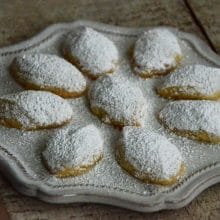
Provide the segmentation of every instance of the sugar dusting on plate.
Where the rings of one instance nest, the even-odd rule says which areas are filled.
[[[116,191],[121,190],[125,192],[138,194],[147,196],[168,190],[171,188],[159,187],[155,185],[145,184],[128,175],[121,168],[117,163],[115,159],[115,148],[120,132],[112,127],[100,122],[100,120],[90,112],[88,102],[85,97],[67,101],[72,105],[73,115],[72,126],[75,123],[91,123],[98,127],[101,131],[104,139],[104,158],[95,168],[85,175],[73,178],[59,179],[49,174],[49,173],[42,163],[41,157],[41,153],[45,148],[45,144],[49,137],[55,130],[31,132],[25,132],[14,129],[10,129],[0,126],[1,145],[19,159],[29,174],[34,178],[42,183],[58,189],[74,188],[75,186],[96,187],[102,187]],[[147,114],[144,124],[151,131],[156,131],[166,136],[170,142],[176,145],[181,152],[186,168],[186,176],[216,161],[219,161],[220,146],[216,145],[200,144],[200,143],[176,136],[163,128],[156,119],[156,115],[159,111],[168,101],[159,97],[155,91],[155,87],[162,81],[159,79],[151,79],[145,80],[141,79],[132,72],[129,61],[126,56],[127,50],[135,42],[136,38],[116,35],[110,33],[106,36],[114,41],[119,50],[121,62],[120,68],[116,72],[116,74],[122,75],[135,84],[141,89],[148,103]],[[184,56],[183,65],[197,63],[207,64],[210,65],[210,63],[197,54],[185,41],[180,40],[181,49]],[[59,48],[62,38],[62,33],[57,37],[55,37],[38,47],[33,48],[33,52],[37,51],[57,54],[60,55]],[[5,94],[15,90],[20,91],[19,87],[6,88],[4,84],[13,79],[6,77],[8,73],[5,66],[2,70],[0,84],[0,88],[5,88],[0,90],[1,94]]]

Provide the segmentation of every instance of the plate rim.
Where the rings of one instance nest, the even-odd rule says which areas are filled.
[[[68,189],[62,191],[62,189],[53,189],[48,185],[43,184],[38,180],[34,178],[26,171],[21,162],[16,156],[12,154],[4,147],[0,145],[0,171],[11,182],[15,189],[25,195],[32,196],[44,201],[52,203],[92,202],[113,205],[138,211],[149,212],[158,211],[164,209],[174,209],[182,207],[186,205],[194,199],[197,195],[210,186],[220,181],[220,162],[217,162],[206,167],[186,178],[181,185],[179,189],[178,195],[175,195],[175,187],[169,193],[160,193],[155,196],[148,196],[143,199],[144,195],[136,193],[117,191],[115,189],[93,188],[87,185],[84,190],[81,185],[80,188],[74,187],[68,194]],[[57,32],[63,30],[67,31],[74,27],[83,26],[89,26],[93,28],[108,31],[112,33],[126,35],[136,37],[138,33],[153,27],[141,27],[137,28],[133,27],[121,27],[92,21],[78,20],[73,22],[53,24],[29,39],[13,45],[0,48],[0,56],[7,56],[25,51],[47,40]],[[189,41],[201,55],[220,67],[220,56],[215,53],[205,42],[193,34],[184,32],[172,27],[164,26],[155,26],[169,29],[179,37]]]

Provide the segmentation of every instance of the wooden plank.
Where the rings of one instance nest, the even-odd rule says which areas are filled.
[[[111,24],[126,26],[145,26],[168,25],[174,26],[186,31],[195,33],[201,37],[204,37],[200,29],[194,22],[189,10],[182,0],[109,0],[73,0],[24,1],[20,0],[1,0],[0,9],[0,46],[7,45],[26,39],[34,35],[47,26],[52,23],[71,21],[78,19],[83,19],[94,20]],[[170,219],[187,219],[200,218],[206,216],[211,216],[211,212],[217,215],[220,205],[220,201],[217,197],[215,191],[220,193],[220,186],[210,189],[205,193],[195,200],[188,207],[175,211],[166,211],[150,214],[144,214],[109,206],[90,204],[79,204],[57,205],[47,204],[32,198],[23,196],[14,191],[6,181],[0,177],[0,197],[3,203],[0,207],[4,206],[12,219],[20,220],[45,219],[43,220],[51,219],[55,220],[60,219],[117,219]]]
[[[211,43],[217,52],[220,53],[220,1],[218,0],[208,0],[210,1],[204,0],[199,0],[201,1],[195,0],[187,0],[188,4],[193,12],[193,13],[204,31],[206,34]]]

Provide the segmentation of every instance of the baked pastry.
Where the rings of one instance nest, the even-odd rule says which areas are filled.
[[[90,170],[102,159],[103,155],[103,140],[100,131],[92,124],[87,125],[77,125],[60,130],[51,137],[48,142],[45,149],[42,154],[45,163],[50,172],[58,177],[65,177],[82,175]]]
[[[96,80],[100,76],[104,74],[110,74],[114,72],[119,59],[118,55],[118,51],[114,43],[109,39],[100,33],[96,31],[91,28],[86,27],[82,27],[76,31],[69,33],[64,43],[63,51],[65,56],[69,61],[75,65],[83,72],[91,78]]]
[[[52,93],[43,91],[34,91],[29,90],[18,93],[0,96],[0,124],[9,127],[21,129],[26,130],[33,130],[47,128],[55,128],[67,123],[71,120],[73,112],[71,107],[67,101],[56,95]]]
[[[128,173],[144,182],[162,185],[171,185],[177,182],[178,178],[183,175],[185,168],[181,154],[176,146],[171,143],[167,138],[157,133],[150,131],[146,128],[142,128],[132,127],[124,127],[123,132],[122,138],[119,144],[116,155],[118,161],[122,168],[124,168]]]
[[[89,98],[91,111],[95,114],[102,119],[103,122],[111,124],[117,127],[122,127],[127,125],[140,126],[143,124],[145,118],[146,112],[146,101],[141,90],[137,87],[136,87],[130,82],[122,77],[118,76],[113,76],[107,75],[101,78],[94,82],[94,83],[89,90]]]
[[[14,58],[10,68],[12,76],[14,77],[17,82],[27,89],[39,90],[43,90],[50,91],[56,94],[65,98],[71,98],[78,97],[82,95],[86,89],[86,81],[84,77],[78,69],[77,69],[71,64],[62,58],[55,55],[43,54],[36,54],[30,54],[20,55]]]
[[[155,28],[147,31],[140,35],[134,46],[132,54],[132,60],[134,67],[135,72],[140,76],[146,78],[160,76],[164,75],[174,70],[179,64],[181,60],[182,56],[181,49],[176,36],[170,31],[166,29],[160,28]]]
[[[201,141],[215,144],[220,143],[220,103],[213,101],[203,101],[205,100],[197,101],[192,101],[188,100],[186,101],[177,101],[168,103],[159,113],[159,119],[164,126],[168,128],[172,131],[178,135],[185,136],[189,138],[194,139]]]
[[[206,66],[202,65],[189,65],[175,71],[175,72],[165,77],[163,83],[157,87],[157,91],[160,96],[171,99],[199,99],[212,100],[216,100],[220,98],[220,69]]]

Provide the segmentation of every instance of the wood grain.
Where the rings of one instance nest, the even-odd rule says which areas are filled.
[[[196,18],[203,29],[208,38],[215,49],[219,54],[220,52],[220,1],[218,0],[208,0],[210,1],[204,0],[189,0],[187,1]]]
[[[41,0],[36,1],[14,0],[1,0],[0,7],[0,46],[4,46],[24,40],[34,35],[52,23],[72,21],[78,19],[83,19],[94,20],[111,24],[126,26],[145,26],[168,25],[174,26],[186,31],[195,33],[206,40],[206,37],[201,28],[195,20],[190,9],[183,0],[91,0],[62,0],[49,0],[45,1]],[[0,214],[9,215],[12,220],[34,220],[38,219],[45,220],[54,219],[52,220],[81,219],[102,219],[106,220],[115,219],[153,219],[173,220],[192,219],[220,219],[220,184],[207,190],[186,207],[175,211],[164,211],[148,214],[144,214],[110,206],[91,204],[79,204],[57,205],[47,204],[30,197],[26,197],[15,192],[7,181],[0,176]],[[212,39],[216,39],[214,31]],[[211,12],[206,12],[208,16]],[[196,0],[192,1],[195,5]]]

